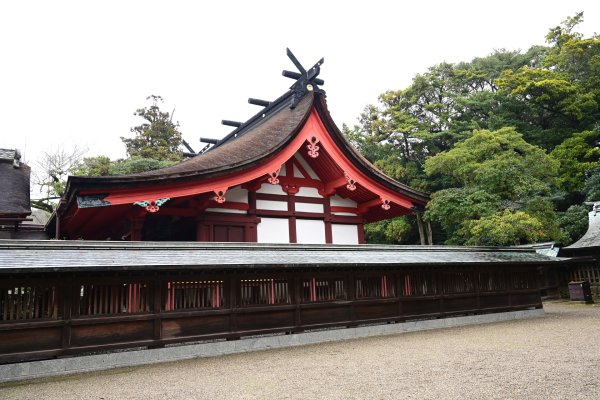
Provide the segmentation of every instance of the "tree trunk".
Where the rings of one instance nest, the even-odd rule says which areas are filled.
[[[428,239],[428,243],[429,245],[433,245],[432,230],[432,229],[430,221],[427,222]]]
[[[423,222],[421,218],[421,213],[418,212],[417,211],[416,216],[418,227],[419,232],[420,240],[421,245],[426,245],[426,241],[424,229]]]

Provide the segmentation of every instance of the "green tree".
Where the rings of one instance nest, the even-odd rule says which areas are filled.
[[[472,244],[503,245],[550,239],[563,242],[564,236],[558,225],[552,204],[542,197],[550,192],[552,182],[557,172],[558,163],[539,148],[528,144],[514,128],[504,128],[496,131],[474,131],[471,137],[455,145],[453,149],[430,158],[425,162],[425,170],[428,175],[446,175],[455,187],[436,192],[427,207],[425,219],[438,222],[447,235],[447,244]],[[495,222],[500,227],[515,223],[514,227],[502,233],[497,229],[489,230]]]
[[[120,137],[126,146],[128,154],[130,158],[140,158],[151,159],[161,161],[182,161],[182,153],[179,148],[182,142],[182,136],[178,129],[180,124],[172,122],[172,114],[160,110],[158,103],[163,101],[162,96],[151,95],[146,99],[152,101],[152,105],[147,107],[136,110],[135,115],[143,118],[145,122],[140,125],[131,128],[131,132],[135,133],[135,138],[130,138]]]
[[[413,229],[412,224],[408,221],[406,217],[400,217],[389,220],[385,220],[365,225],[365,238],[368,243],[378,243],[383,244],[387,243],[398,244],[407,240],[407,238],[413,234]]]
[[[584,235],[588,228],[588,210],[585,206],[579,205],[574,205],[569,207],[566,211],[559,216],[558,222],[561,228],[565,233],[568,236],[563,245],[568,245],[576,241]]]
[[[73,171],[73,175],[86,176],[100,176],[123,175],[134,174],[167,167],[174,165],[178,162],[166,160],[161,161],[153,159],[136,157],[128,159],[112,161],[107,156],[97,156],[95,157],[86,157],[76,167]]]
[[[427,207],[427,211],[425,216],[428,221],[436,221],[444,231],[448,234],[446,244],[462,244],[469,238],[464,236],[465,232],[461,229],[466,221],[478,220],[480,218],[493,215],[501,206],[501,198],[497,195],[486,192],[477,188],[451,188],[438,191],[433,194],[430,202]]]
[[[559,189],[575,194],[579,194],[583,189],[586,177],[590,171],[596,167],[600,158],[600,148],[597,147],[600,140],[600,130],[590,131],[578,132],[573,134],[559,145],[551,152],[551,156],[557,160],[560,164],[557,185]],[[576,202],[581,201],[581,197],[576,195]]]
[[[468,238],[465,243],[467,245],[483,245],[500,246],[517,245],[538,242],[546,238],[546,234],[541,223],[537,219],[522,211],[513,211],[506,209],[506,210],[496,213],[488,217],[483,217],[478,220],[468,221],[462,229],[465,231],[463,235]]]
[[[560,25],[551,29],[546,38],[549,46],[540,63],[506,70],[496,82],[503,93],[517,102],[526,112],[522,114],[523,120],[535,128],[531,130],[523,130],[526,140],[550,150],[560,143],[573,132],[593,129],[600,115],[600,38],[597,34],[587,39],[574,30],[583,20],[583,13],[579,13],[574,17],[569,17]]]
[[[600,180],[596,172],[591,170],[597,161],[597,144],[591,132],[598,132],[597,124],[600,119],[600,36],[585,37],[575,30],[584,17],[581,12],[551,30],[546,38],[548,46],[533,46],[526,52],[498,50],[487,56],[456,64],[440,63],[415,76],[409,87],[380,94],[378,105],[368,105],[353,128],[344,127],[344,131],[361,152],[380,169],[401,182],[434,193],[431,206],[428,210],[429,219],[446,231],[448,241],[463,243],[469,240],[473,230],[466,230],[466,221],[457,227],[450,215],[450,209],[471,221],[492,217],[505,209],[523,212],[540,223],[547,238],[563,242],[565,235],[557,220],[557,213],[582,200],[582,189],[586,197],[599,194],[595,188]],[[484,201],[493,214],[485,214],[478,209],[462,213],[461,204],[474,204],[473,196],[481,191],[500,200],[496,208]],[[489,141],[482,132],[503,132]],[[550,159],[544,151],[554,151]],[[479,150],[468,151],[470,145]],[[517,131],[523,136],[514,138]]]
[[[553,179],[557,171],[558,163],[538,147],[528,144],[514,128],[504,128],[496,131],[489,131],[485,130],[475,131],[471,137],[459,143],[451,150],[437,155],[428,159],[425,164],[425,172],[429,175],[439,174],[450,177],[455,185],[466,187],[478,187],[488,192],[513,201],[549,192],[550,187],[549,183]]]
[[[583,193],[586,201],[600,201],[600,164],[595,169],[590,172],[587,178],[583,189]]]

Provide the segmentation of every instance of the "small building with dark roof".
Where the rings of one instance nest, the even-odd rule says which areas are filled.
[[[584,235],[576,242],[559,250],[559,256],[571,258],[570,274],[569,279],[573,281],[588,281],[594,295],[600,295],[600,201],[595,202],[585,203],[592,206],[592,211],[589,212],[589,222],[588,229]]]
[[[48,218],[42,210],[31,209],[30,202],[30,178],[31,170],[29,166],[21,162],[21,155],[18,150],[10,149],[0,149],[0,239],[48,239],[43,227]]]
[[[20,161],[21,157],[20,153],[16,150],[12,149],[0,149],[0,180],[1,184],[0,205],[0,238],[10,239],[20,237],[19,229],[22,223],[27,220],[31,213],[30,200],[30,167]]]

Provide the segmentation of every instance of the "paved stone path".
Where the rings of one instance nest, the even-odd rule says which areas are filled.
[[[0,385],[0,399],[211,399],[566,399],[600,399],[600,305],[589,306],[564,303],[545,303],[546,316],[540,318],[371,338],[178,362],[18,383]]]

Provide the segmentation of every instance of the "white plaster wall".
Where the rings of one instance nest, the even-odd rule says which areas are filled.
[[[248,192],[247,190],[240,187],[241,186],[237,186],[227,190],[226,194],[225,192],[226,201],[246,203],[247,205],[248,201]]]
[[[257,199],[256,204],[257,209],[264,210],[276,210],[287,211],[288,209],[287,202],[274,201],[266,200],[258,200]]]
[[[325,223],[321,220],[315,220],[297,219],[296,223],[297,243],[318,244],[325,244]]]
[[[297,195],[298,196],[313,197],[318,198],[322,198],[322,196],[318,193],[318,189],[310,187],[301,187],[298,192]]]
[[[247,211],[245,210],[230,209],[222,208],[208,208],[204,211],[211,212],[227,213],[236,214],[247,214]]]
[[[299,202],[295,203],[295,211],[306,212],[324,213],[324,208],[322,204],[304,203],[297,203]]]
[[[285,193],[280,185],[273,185],[269,183],[263,183],[261,187],[257,192],[258,193],[275,194],[282,195],[286,195],[286,193]]]
[[[279,175],[282,176],[287,176],[287,171],[286,166],[287,165],[283,164],[280,169],[280,171]]]
[[[342,212],[332,212],[333,215],[342,216],[352,216],[354,217],[358,215],[354,213]]]
[[[350,199],[343,198],[337,195],[335,195],[330,197],[330,203],[332,206],[351,207],[356,207],[357,203],[354,201]]]
[[[332,224],[332,242],[335,244],[359,244],[358,235],[358,225],[336,224]]]
[[[257,239],[258,243],[289,243],[289,224],[288,219],[278,218],[267,218],[261,217],[261,221],[257,227]]]
[[[294,156],[306,171],[312,179],[320,180],[318,176],[314,171],[308,164],[304,159],[302,156],[297,153]]]

